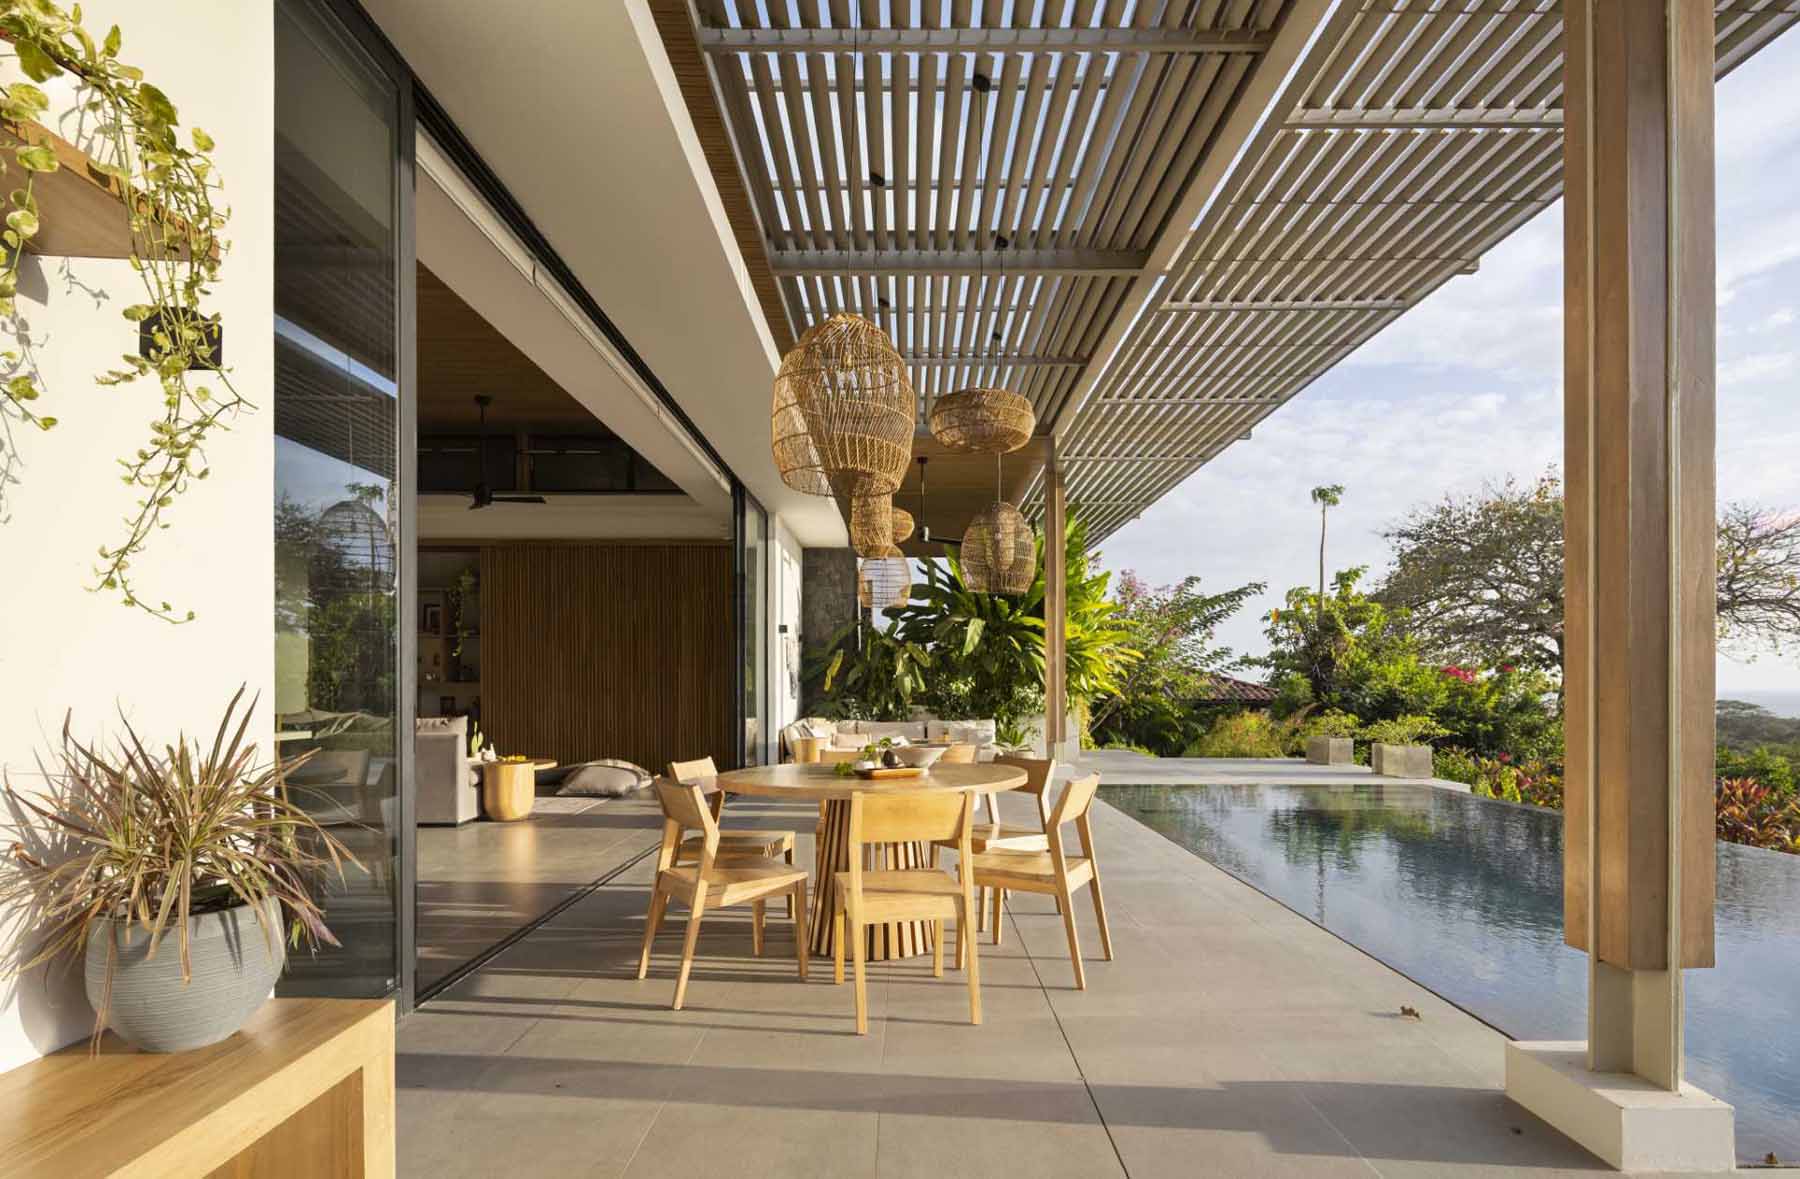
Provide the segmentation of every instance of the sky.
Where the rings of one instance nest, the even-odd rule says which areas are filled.
[[[1245,654],[1265,652],[1261,618],[1291,586],[1316,584],[1319,517],[1308,490],[1320,484],[1343,483],[1345,501],[1329,515],[1328,568],[1369,565],[1372,579],[1391,563],[1381,531],[1416,506],[1513,476],[1527,483],[1562,459],[1561,204],[1557,204],[1484,256],[1477,274],[1453,279],[1210,463],[1099,546],[1106,568],[1133,570],[1156,585],[1198,573],[1211,591],[1263,580],[1270,590],[1220,629],[1219,642]],[[1775,509],[1800,510],[1800,34],[1790,30],[1721,82],[1717,89],[1718,367],[1718,491],[1721,502],[1744,501]],[[1800,693],[1800,651],[1720,654],[1718,694]]]

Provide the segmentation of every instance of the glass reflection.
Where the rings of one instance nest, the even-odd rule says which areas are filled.
[[[292,958],[282,994],[381,995],[397,980],[395,868],[399,766],[396,746],[399,493],[395,460],[399,422],[395,164],[399,142],[399,95],[392,81],[308,4],[290,0],[277,8],[275,375],[275,607],[276,705],[283,755],[313,754],[289,781],[294,799],[349,846],[360,861],[324,897],[325,919],[341,945]]]

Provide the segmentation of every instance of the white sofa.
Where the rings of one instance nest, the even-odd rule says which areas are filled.
[[[903,722],[840,720],[813,717],[803,719],[785,727],[781,733],[784,758],[791,755],[793,739],[797,737],[821,737],[827,740],[827,749],[838,750],[860,749],[869,744],[884,739],[903,739],[908,743],[931,742],[957,742],[977,745],[977,760],[990,760],[998,751],[995,720],[941,720],[929,717]]]
[[[469,758],[467,716],[417,718],[415,735],[416,821],[421,824],[458,825],[477,818],[479,808],[479,767]]]

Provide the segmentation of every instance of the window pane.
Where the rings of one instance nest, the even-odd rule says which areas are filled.
[[[277,6],[275,380],[276,707],[283,755],[313,754],[289,779],[293,798],[353,851],[359,862],[324,891],[325,921],[342,945],[292,955],[280,991],[289,994],[382,995],[396,984],[395,831],[398,791],[396,748],[399,487],[397,482],[398,374],[396,171],[400,130],[399,91],[347,38],[302,0],[286,0]]]

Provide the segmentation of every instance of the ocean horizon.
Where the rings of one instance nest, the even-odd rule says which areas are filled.
[[[1718,688],[1716,695],[1719,700],[1737,700],[1758,705],[1779,716],[1794,718],[1800,718],[1800,691],[1737,690]]]

